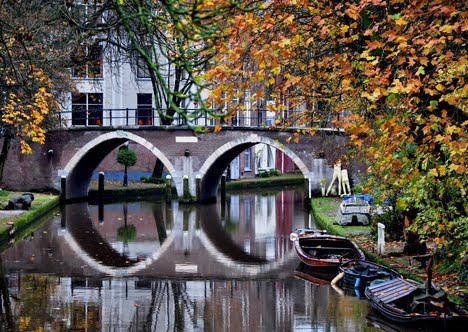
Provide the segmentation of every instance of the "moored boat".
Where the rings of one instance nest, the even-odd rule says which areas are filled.
[[[415,325],[421,326],[425,325],[435,329],[446,330],[453,330],[468,323],[468,312],[462,308],[448,301],[444,292],[441,290],[432,286],[432,291],[428,292],[426,286],[412,281],[399,278],[387,280],[385,281],[375,280],[365,289],[365,294],[374,309],[388,319],[400,324]]]
[[[359,295],[364,293],[365,288],[374,280],[378,279],[381,280],[388,280],[402,277],[399,273],[384,266],[363,260],[351,260],[344,263],[340,266],[339,270],[344,273],[341,283],[341,288],[355,290]]]
[[[300,229],[290,234],[290,238],[294,243],[295,249],[298,256],[302,262],[310,267],[317,269],[336,272],[341,264],[353,259],[366,259],[363,253],[354,242],[344,237],[330,235],[325,231],[309,229]]]

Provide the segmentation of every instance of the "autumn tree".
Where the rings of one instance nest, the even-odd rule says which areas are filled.
[[[57,0],[53,1],[35,0],[20,0],[14,1],[0,0],[0,124],[3,141],[0,157],[0,179],[3,173],[3,167],[9,150],[11,139],[17,136],[20,140],[22,153],[32,153],[31,143],[43,144],[45,140],[45,132],[47,128],[55,124],[57,120],[54,116],[54,111],[59,109],[65,95],[73,89],[69,68],[74,64],[72,57],[76,50],[76,46],[87,40],[89,36],[88,32],[80,31],[70,24],[66,14],[70,9],[68,2]]]
[[[263,96],[267,90],[277,112],[284,111],[284,100],[301,111],[299,116],[304,124],[317,120],[333,118],[337,126],[344,127],[350,140],[351,150],[361,154],[368,165],[369,189],[379,194],[381,201],[388,197],[395,197],[395,206],[409,221],[408,229],[418,232],[422,240],[433,239],[440,247],[447,246],[462,257],[467,252],[468,236],[466,189],[468,182],[466,177],[467,119],[466,101],[467,97],[466,73],[467,67],[467,6],[465,1],[444,1],[364,0],[348,2],[336,1],[274,0],[258,5],[254,12],[240,13],[227,20],[226,33],[231,37],[225,42],[217,45],[218,56],[205,77],[213,83],[212,98],[220,103],[234,100],[240,92],[249,91],[251,96]],[[325,112],[315,105],[328,104]],[[313,128],[301,132],[314,132]]]

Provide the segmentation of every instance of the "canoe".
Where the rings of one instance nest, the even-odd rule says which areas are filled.
[[[434,287],[434,293],[427,295],[425,286],[412,281],[399,278],[383,281],[375,280],[365,289],[365,294],[370,303],[372,308],[388,319],[399,324],[423,326],[428,326],[435,329],[446,330],[453,330],[465,327],[468,322],[468,313],[462,308],[452,303],[447,300],[444,292]]]
[[[330,235],[325,231],[308,229],[300,229],[290,234],[290,238],[294,243],[295,250],[299,258],[303,263],[312,268],[333,272],[337,271],[340,265],[350,260],[357,259],[365,259],[363,252],[359,249],[355,243],[348,239],[343,237]]]
[[[363,294],[365,289],[372,281],[377,279],[382,280],[388,280],[398,278],[402,278],[402,276],[397,272],[384,266],[363,260],[351,260],[344,263],[340,266],[339,270],[345,274],[341,283],[341,287],[347,289],[358,290],[360,294]]]

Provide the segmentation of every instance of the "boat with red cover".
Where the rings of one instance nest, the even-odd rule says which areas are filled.
[[[310,229],[299,229],[289,235],[294,244],[296,252],[302,262],[312,268],[336,272],[341,264],[354,259],[366,259],[363,253],[354,242],[344,237],[329,235],[326,231]]]

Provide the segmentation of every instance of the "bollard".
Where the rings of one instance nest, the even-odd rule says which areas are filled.
[[[385,225],[381,223],[379,223],[377,224],[378,232],[378,236],[377,251],[379,255],[384,255],[385,251]]]
[[[201,177],[202,176],[198,175],[196,177],[196,200],[198,203],[201,199]]]
[[[221,184],[220,188],[221,194],[221,202],[223,206],[226,200],[226,176],[223,174],[221,177]]]
[[[170,174],[166,175],[166,183],[164,191],[166,203],[170,203],[172,199],[172,191],[171,180],[172,178]]]
[[[66,176],[62,176],[61,179],[61,189],[60,200],[61,202],[65,202],[66,200],[66,185],[67,187],[66,180],[67,182]]]
[[[98,198],[99,202],[101,202],[103,201],[104,191],[104,172],[99,172],[98,179]]]

